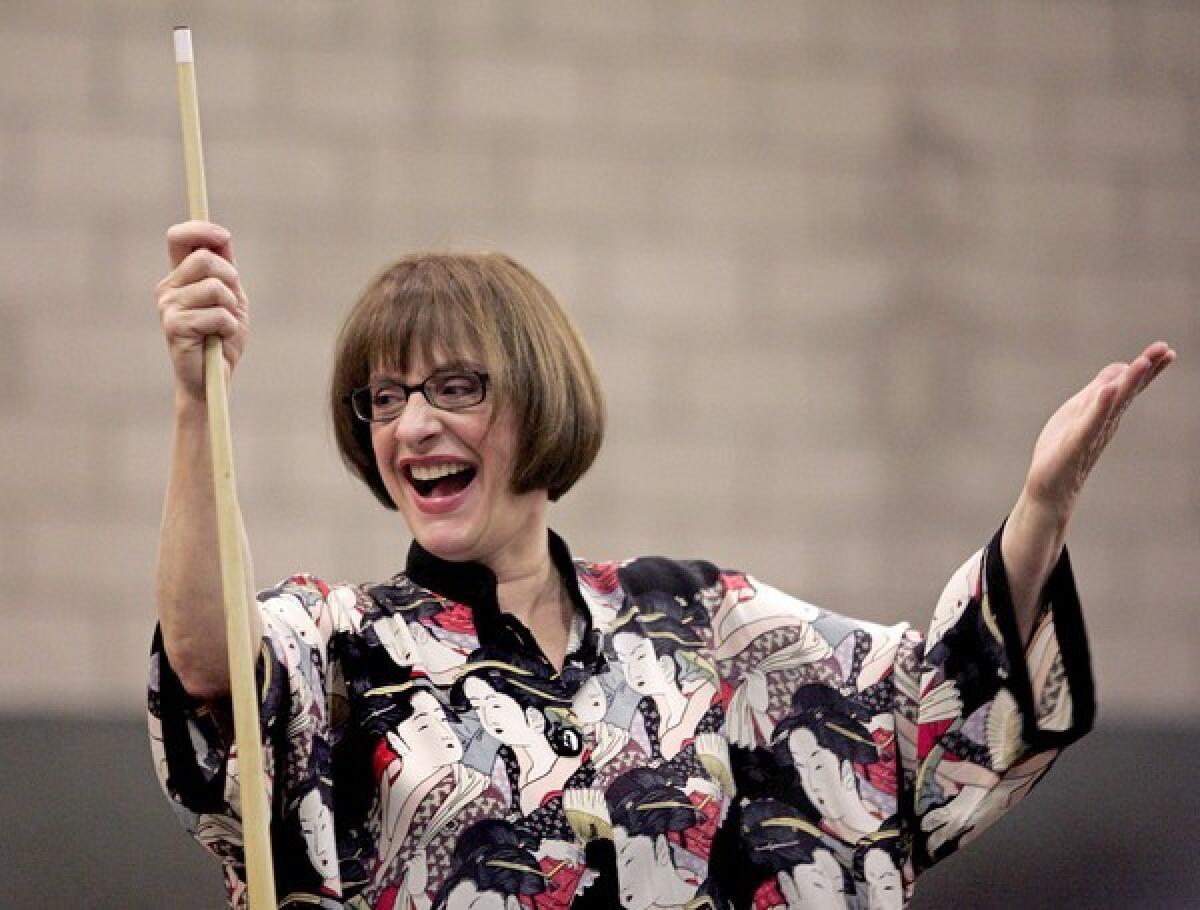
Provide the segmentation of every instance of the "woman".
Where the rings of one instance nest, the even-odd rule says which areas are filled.
[[[867,846],[889,840],[907,900],[915,877],[1025,793],[1060,750],[1088,730],[1094,711],[1080,612],[1063,540],[1081,485],[1130,401],[1176,357],[1164,342],[1152,345],[1130,363],[1109,365],[1052,417],[1039,439],[1021,495],[999,533],[954,574],[937,605],[931,635],[838,617],[710,563],[641,558],[620,564],[577,562],[547,526],[547,510],[591,466],[604,431],[603,400],[587,352],[562,308],[530,272],[503,255],[422,255],[401,259],[369,285],[339,336],[331,396],[339,448],[348,465],[385,507],[399,511],[414,539],[405,570],[379,585],[336,585],[297,575],[264,594],[251,631],[262,643],[263,735],[277,832],[296,832],[276,854],[276,885],[287,906],[420,906],[616,907],[668,897],[672,905],[726,907],[797,901],[814,856],[841,869],[849,903],[868,906],[884,871]],[[159,625],[152,676],[151,722],[165,790],[224,863],[232,903],[242,895],[235,762],[227,721],[227,677],[201,366],[202,339],[218,334],[232,371],[246,341],[248,308],[225,229],[191,221],[167,231],[172,270],[158,287],[158,304],[176,378],[175,438],[159,559]],[[816,838],[804,863],[780,868],[754,892],[745,891],[745,859],[770,847],[771,826],[749,823],[768,800],[781,800]],[[631,704],[658,717],[642,774],[598,768],[603,722],[637,723]],[[405,793],[398,744],[416,737],[465,774],[448,774],[444,799]],[[404,728],[395,702],[419,690],[430,729]],[[453,781],[488,776],[487,799],[456,799]],[[304,834],[334,830],[338,872],[328,878],[326,848]],[[606,704],[589,711],[584,685],[603,677]],[[417,803],[437,808],[436,824],[392,810]],[[732,739],[727,716],[738,692],[743,703]],[[672,823],[641,830],[665,811]],[[331,799],[303,799],[315,787]]]
[[[529,814],[548,799],[560,794],[567,780],[580,766],[570,758],[581,750],[582,740],[578,738],[572,749],[571,738],[579,736],[573,728],[565,730],[556,724],[556,719],[569,715],[568,702],[552,690],[536,686],[534,673],[520,666],[505,664],[499,661],[485,659],[461,665],[458,680],[449,692],[451,703],[461,712],[474,715],[485,733],[496,744],[495,759],[488,757],[482,771],[506,774],[513,803]]]
[[[710,678],[703,656],[704,640],[698,631],[671,617],[669,607],[654,603],[653,597],[642,597],[641,602],[646,611],[637,619],[637,628],[628,630],[615,623],[611,639],[615,653],[625,673],[628,685],[643,699],[638,705],[645,718],[653,758],[673,758],[697,733],[715,729],[716,717],[705,720],[718,696],[716,680]]]

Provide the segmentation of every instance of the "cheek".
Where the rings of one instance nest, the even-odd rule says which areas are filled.
[[[386,483],[389,479],[394,451],[394,446],[389,434],[383,432],[379,429],[375,429],[373,424],[371,440],[375,464]]]

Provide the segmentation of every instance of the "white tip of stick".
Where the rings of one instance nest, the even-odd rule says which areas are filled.
[[[194,62],[192,42],[190,29],[185,26],[179,26],[174,29],[174,40],[175,58],[177,63],[190,63]]]

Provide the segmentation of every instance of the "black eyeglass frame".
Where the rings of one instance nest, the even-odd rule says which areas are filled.
[[[365,423],[385,423],[398,418],[413,393],[419,392],[433,408],[453,412],[480,405],[486,399],[490,376],[487,372],[481,370],[456,368],[437,370],[420,383],[413,385],[387,380],[356,388],[342,397],[342,402],[349,407],[356,418]],[[478,398],[468,402],[449,407],[438,403],[435,382],[450,377],[469,375],[478,378],[480,386]],[[404,400],[396,414],[390,416],[374,418],[366,415],[372,413],[371,402],[373,390],[385,385],[392,390],[404,392]]]

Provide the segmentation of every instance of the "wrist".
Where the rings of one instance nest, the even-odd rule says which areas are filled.
[[[1026,579],[1032,579],[1036,588],[1057,561],[1064,545],[1069,515],[1064,511],[1033,500],[1023,493],[1018,499],[1007,519],[1001,541],[1002,554],[1010,573]]]
[[[1044,540],[1052,538],[1063,540],[1072,512],[1070,505],[1037,497],[1026,488],[1022,490],[1009,516],[1009,522],[1018,525],[1021,530],[1035,538]]]
[[[182,386],[177,386],[174,395],[174,414],[177,421],[202,420],[207,422],[207,401],[202,386],[199,390],[199,394]]]

